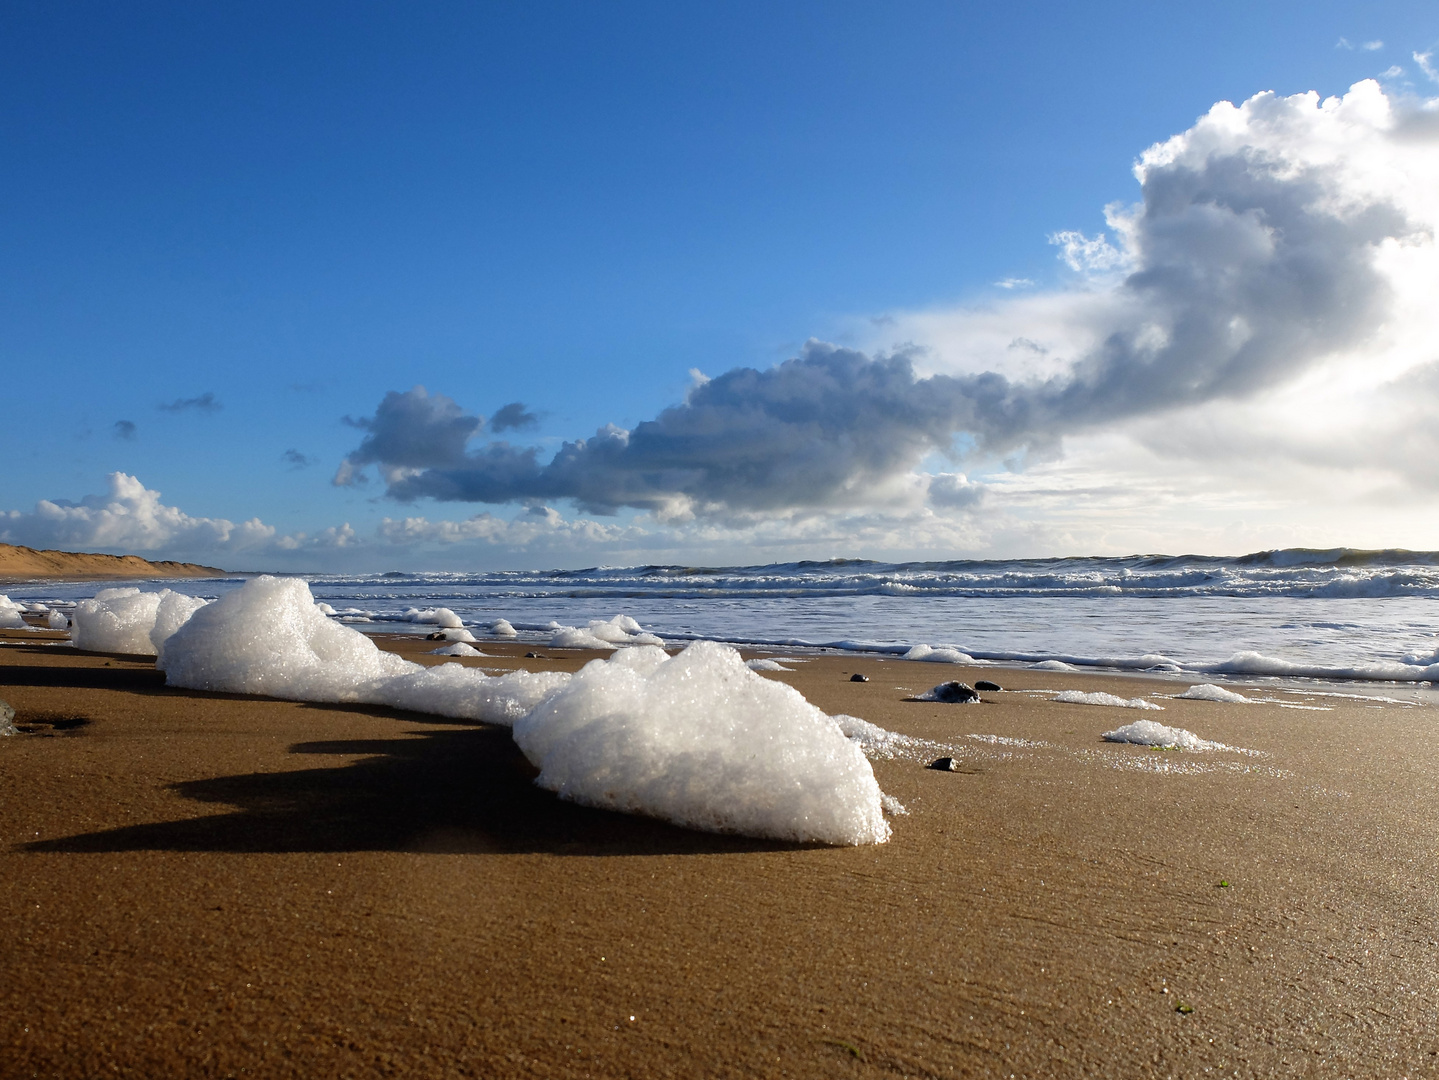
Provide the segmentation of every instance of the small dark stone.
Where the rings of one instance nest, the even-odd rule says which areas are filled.
[[[979,697],[975,689],[965,683],[957,681],[950,681],[936,686],[929,692],[931,696],[929,700],[945,703],[968,703],[978,701]]]
[[[986,680],[977,680],[973,687],[978,691],[987,692],[1000,692],[1004,689],[999,684]]]
[[[531,651],[526,653],[525,656],[527,658],[548,658],[542,654],[535,652]]]
[[[437,631],[426,635],[426,640],[434,641],[441,640],[446,640],[446,634],[442,631]]]
[[[856,673],[851,676],[850,681],[862,683],[869,681],[869,677],[861,673]]]
[[[951,757],[941,757],[929,764],[927,768],[940,771],[948,771],[952,772],[957,771],[958,767],[956,760]]]

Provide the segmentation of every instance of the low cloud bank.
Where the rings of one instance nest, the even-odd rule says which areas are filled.
[[[223,518],[197,517],[164,502],[160,492],[146,487],[138,478],[122,472],[108,474],[106,494],[86,496],[78,501],[43,499],[30,511],[0,511],[0,542],[45,549],[135,553],[175,558],[221,559],[227,556],[273,557],[294,551],[329,551],[354,545],[357,535],[348,523],[312,533],[283,534],[257,517],[239,523]]]

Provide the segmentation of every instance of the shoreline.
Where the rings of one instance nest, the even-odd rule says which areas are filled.
[[[857,655],[817,656],[778,674],[815,704],[960,753],[958,773],[939,773],[911,754],[872,762],[879,784],[908,808],[886,845],[831,849],[709,834],[565,803],[538,789],[506,730],[379,708],[319,705],[169,689],[149,661],[43,646],[40,633],[7,632],[21,643],[0,649],[0,693],[31,733],[0,740],[0,894],[13,917],[0,926],[0,954],[10,959],[0,1037],[13,1071],[46,1075],[489,1075],[1188,1075],[1200,1072],[1429,1072],[1439,1058],[1429,1007],[1439,988],[1432,929],[1439,907],[1432,866],[1438,738],[1427,706],[1295,696],[1313,710],[1170,699],[1175,683],[1128,674],[1008,671],[980,706],[904,702],[905,692],[997,671]],[[1142,717],[1255,753],[1155,751],[1099,741],[1099,733]],[[485,669],[571,670],[595,654],[480,641],[491,657],[453,661]],[[1058,688],[1146,696],[1164,713],[1053,702]],[[441,643],[406,634],[376,640],[414,660]]]

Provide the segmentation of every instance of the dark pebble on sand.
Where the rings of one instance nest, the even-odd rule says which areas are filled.
[[[861,673],[856,673],[851,675],[850,682],[869,682],[869,677]]]
[[[532,651],[525,654],[525,658],[548,658],[543,655]]]
[[[446,640],[446,634],[442,631],[437,631],[426,635],[426,640],[434,641],[439,640]]]
[[[957,771],[957,763],[955,759],[951,757],[941,757],[929,764],[927,768],[940,771],[948,771],[952,772]]]
[[[988,692],[1000,692],[1004,689],[999,684],[986,680],[979,680],[973,685],[977,691]]]

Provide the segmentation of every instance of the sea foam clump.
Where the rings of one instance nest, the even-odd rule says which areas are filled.
[[[27,626],[22,617],[24,607],[13,601],[6,595],[0,594],[0,628],[7,629],[23,629]]]
[[[619,615],[609,620],[592,620],[586,628],[563,626],[556,627],[549,643],[551,648],[571,648],[612,649],[624,645],[640,645],[663,646],[663,640],[656,635],[644,632],[639,623],[630,616]]]
[[[381,650],[362,633],[326,617],[316,604],[305,581],[262,576],[201,609],[165,643],[157,665],[171,685],[204,690],[259,694],[294,700],[380,704],[450,717],[510,725],[570,678],[569,674],[516,672],[496,678],[453,663],[428,668]]]
[[[1152,720],[1141,720],[1101,735],[1105,741],[1128,743],[1171,749],[1198,750],[1223,748],[1221,744],[1207,741],[1184,729],[1168,727]]]
[[[427,636],[431,639],[470,644],[478,641],[472,632],[463,627],[452,628],[446,627],[437,630]]]
[[[510,637],[517,637],[518,633],[511,623],[505,619],[501,618],[494,621],[490,627],[490,633],[495,636]]]
[[[537,783],[562,797],[592,806],[659,817],[692,828],[795,841],[848,845],[885,842],[891,831],[883,815],[882,794],[861,746],[846,737],[838,722],[805,700],[795,689],[750,672],[733,648],[700,640],[672,658],[656,647],[631,648],[585,666],[571,681],[513,727],[517,745],[541,771]]]
[[[382,650],[362,634],[325,616],[301,580],[259,577],[197,612],[166,641],[157,665],[171,684],[196,689],[260,694],[297,700],[369,703],[513,726],[516,744],[542,770],[537,783],[577,802],[665,819],[687,827],[798,841],[849,844],[884,842],[890,834],[882,795],[860,742],[792,688],[750,672],[732,647],[698,641],[672,659],[660,647],[638,646],[586,665],[578,674],[516,672],[496,678],[458,664],[419,665]]]
[[[442,628],[461,628],[464,624],[457,614],[449,608],[441,607],[432,609],[423,609],[410,608],[405,611],[402,617],[407,622],[420,624],[433,625]]]
[[[744,662],[750,670],[757,671],[789,672],[795,669],[786,667],[777,660],[767,657],[757,657]]]
[[[976,661],[972,656],[952,647],[932,647],[927,644],[917,644],[901,656],[901,659],[917,661],[960,664],[972,664]]]
[[[1059,693],[1052,700],[1057,703],[1090,705],[1161,711],[1164,707],[1141,698],[1125,699],[1112,694],[1101,692],[1086,692],[1075,690],[1067,690]]]
[[[145,655],[156,655],[161,652],[167,639],[197,611],[207,606],[205,600],[166,589],[155,592],[143,592],[134,586],[100,590],[92,599],[79,601],[72,614],[72,642],[80,650]]]
[[[451,644],[432,650],[430,655],[453,657],[481,657],[486,656],[480,650],[463,641],[455,641]]]
[[[1253,703],[1252,699],[1214,684],[1201,684],[1190,687],[1187,691],[1174,696],[1178,699],[1201,700],[1228,703]]]

